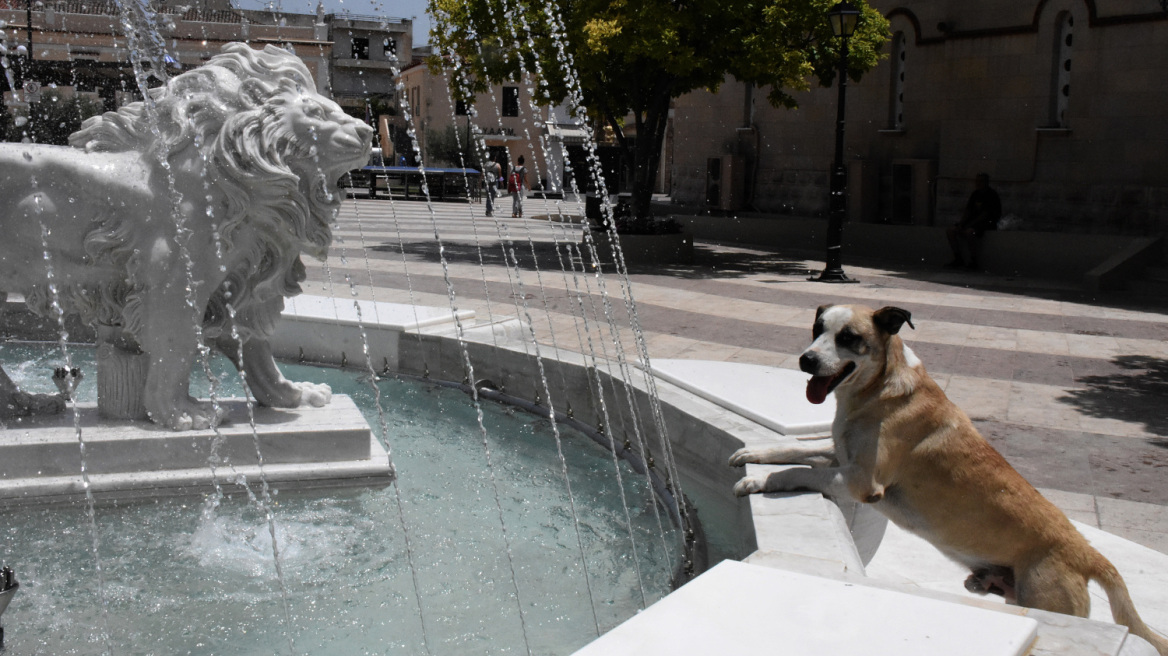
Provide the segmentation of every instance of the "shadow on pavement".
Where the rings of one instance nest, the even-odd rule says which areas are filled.
[[[1069,302],[1119,309],[1160,312],[1168,308],[1168,303],[1161,297],[1120,290],[1094,291],[1086,289],[1082,280],[1056,280],[1032,278],[1007,274],[947,270],[940,267],[909,267],[869,260],[864,265],[888,270],[883,277],[894,280],[888,286],[909,289],[931,289],[938,290],[946,287],[972,291],[985,295],[1002,295],[1023,296],[1054,301]]]
[[[1087,387],[1073,390],[1059,399],[1076,407],[1085,415],[1098,418],[1115,419],[1143,424],[1146,430],[1161,437],[1149,441],[1154,445],[1168,449],[1168,413],[1165,409],[1168,405],[1168,360],[1145,355],[1121,355],[1111,360],[1124,371],[1112,374],[1085,376],[1077,380]]]
[[[694,247],[694,262],[690,264],[633,264],[628,267],[629,273],[648,274],[691,279],[729,279],[761,274],[806,277],[812,273],[804,261],[769,252],[753,251],[729,251],[698,244]],[[521,270],[534,270],[537,264],[540,270],[582,270],[579,260],[582,256],[590,271],[592,255],[572,242],[562,240],[559,244],[542,240],[530,242],[525,239],[515,239],[505,254],[503,243],[491,237],[480,245],[468,242],[448,241],[443,243],[442,254],[448,263],[494,266],[507,266],[516,262]],[[430,240],[406,242],[402,245],[386,242],[369,248],[373,251],[398,254],[404,250],[406,257],[432,263],[440,262],[439,246]],[[612,262],[601,262],[604,273],[612,273],[614,269]]]
[[[373,251],[398,254],[404,252],[407,257],[431,263],[439,263],[443,255],[448,263],[480,265],[499,267],[517,264],[522,270],[535,270],[537,263],[540,270],[572,270],[568,257],[578,258],[579,254],[573,244],[562,242],[558,245],[552,242],[516,240],[504,250],[503,243],[496,240],[485,241],[480,245],[464,242],[443,242],[440,256],[438,243],[431,241],[407,242],[402,245],[386,243],[370,247]]]

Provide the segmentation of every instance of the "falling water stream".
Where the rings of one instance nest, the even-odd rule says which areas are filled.
[[[189,243],[192,232],[187,225],[188,218],[170,159],[170,147],[163,137],[159,122],[165,119],[159,115],[149,88],[150,75],[165,82],[172,65],[178,60],[167,51],[165,40],[159,32],[159,18],[144,0],[115,0],[129,48],[130,60],[149,126],[159,147],[153,152],[163,173],[171,207],[170,216],[175,225],[174,241],[184,268],[186,281],[186,301],[190,310],[197,348],[207,378],[212,408],[217,415],[219,395],[215,377],[211,375],[209,362],[211,350],[206,343],[203,328],[204,309],[196,300],[196,289],[206,281],[197,279]],[[254,404],[246,384],[247,373],[243,363],[243,344],[232,320],[232,335],[238,345],[239,377],[247,408],[260,479],[260,497],[244,484],[248,499],[262,511],[266,520],[275,575],[281,595],[284,622],[289,628],[292,624],[287,582],[284,576],[276,520],[271,508],[273,501],[264,466],[264,459],[254,414]],[[221,492],[214,461],[218,455],[213,448],[209,459],[217,494]],[[218,508],[218,497],[203,505],[204,513],[211,514]],[[222,263],[223,244],[216,229],[214,248]],[[290,653],[296,653],[292,630],[287,630],[286,635]],[[226,310],[233,320],[235,311],[231,303],[227,301]],[[213,422],[217,443],[223,442],[217,425]],[[205,190],[208,182],[204,168],[200,172]],[[209,205],[210,220],[215,221],[213,205]],[[164,120],[180,120],[177,115]],[[180,360],[178,366],[188,366]]]
[[[389,379],[377,382],[384,396],[398,400],[387,413],[387,440],[393,443],[406,522],[425,549],[416,553],[417,582],[426,601],[426,631],[433,654],[525,653],[525,639],[535,654],[568,654],[595,637],[589,594],[583,580],[569,502],[548,420],[484,401],[476,408],[463,392]],[[225,503],[209,518],[196,498],[162,498],[98,505],[97,518],[103,529],[112,642],[116,653],[201,654],[286,654],[285,627],[271,618],[282,613],[263,510],[246,501],[245,488],[225,480]],[[299,654],[423,653],[423,633],[418,620],[404,541],[391,489],[280,492],[273,497],[293,622],[289,630]],[[81,507],[7,509],[0,537],[5,553],[20,554],[22,598],[5,613],[10,654],[87,654],[98,629],[93,557],[79,540]],[[573,486],[600,624],[605,631],[641,608],[640,585],[631,568],[630,541],[609,454],[573,429],[561,427],[565,457]],[[518,583],[523,591],[527,636],[519,628],[511,579],[476,421],[481,412],[495,464],[500,503],[511,532]],[[360,372],[286,365],[288,378],[325,382],[354,397],[373,426],[377,423],[372,391]],[[8,344],[5,359],[20,358],[25,364],[9,372],[35,392],[43,370],[59,361],[53,346]],[[675,559],[651,549],[640,554],[651,602],[668,592]],[[641,503],[633,507],[633,530],[639,543],[658,533],[652,509]],[[240,394],[236,374],[222,357],[213,364],[224,394]],[[629,492],[636,498],[651,498],[623,463]],[[91,350],[76,348],[78,367],[91,367]],[[192,389],[205,394],[207,382],[193,375]],[[92,386],[81,386],[79,401],[92,401]]]
[[[535,268],[535,294],[527,293],[518,249],[507,224],[493,220],[517,314],[526,320],[527,344],[534,350],[541,411],[535,418],[481,399],[449,262],[422,164],[422,188],[471,395],[379,378],[369,344],[343,238],[334,250],[360,324],[364,373],[291,367],[287,375],[327,383],[355,398],[389,453],[398,477],[388,490],[279,493],[262,476],[258,499],[239,477],[214,475],[215,494],[204,503],[161,498],[96,507],[90,495],[88,504],[89,550],[65,538],[77,532],[75,508],[12,510],[0,532],[2,556],[19,555],[26,599],[5,614],[11,623],[33,628],[9,634],[12,653],[89,654],[95,640],[109,653],[125,652],[127,646],[161,645],[155,653],[284,653],[370,653],[569,653],[668,592],[690,524],[677,528],[663,521],[649,476],[655,464],[649,426],[656,427],[669,492],[684,498],[650,375],[650,418],[644,418],[632,395],[633,374],[590,231],[584,230],[585,248],[553,238],[563,284],[574,302],[576,340],[588,364],[588,392],[600,408],[612,452],[607,453],[557,419],[564,399],[554,399],[528,298],[541,298],[555,358],[561,355],[531,225],[520,222]],[[117,2],[139,88],[150,111],[148,72],[164,74],[172,58],[158,32],[158,18],[143,1]],[[204,374],[191,379],[195,396],[245,396],[256,437],[244,369],[236,374],[202,342],[201,313],[189,298]],[[4,345],[5,362],[23,362],[12,377],[35,392],[39,368],[62,356],[73,365],[68,335],[62,332],[57,354],[37,346]],[[158,152],[174,211],[177,250],[186,266],[188,290],[196,287],[174,174],[164,147]],[[649,364],[613,222],[608,221],[621,292],[636,344],[634,359]],[[577,81],[563,46],[563,26],[548,5],[573,118],[586,128]],[[487,301],[488,323],[494,323],[474,204],[468,193],[467,206]],[[591,185],[608,199],[593,140],[587,139]],[[398,94],[417,161],[423,161],[410,108],[399,81]],[[374,295],[373,277],[359,212],[354,214],[370,289]],[[634,450],[648,466],[639,475],[615,454]],[[533,97],[523,128],[529,147],[538,110]],[[509,29],[516,46],[530,29],[520,14]],[[400,227],[396,228],[409,295],[414,293]],[[488,151],[477,124],[467,150]],[[469,89],[459,61],[452,82]],[[521,72],[524,85],[545,74],[537,70]],[[633,439],[616,444],[617,424]],[[554,144],[541,135],[540,148],[547,157]],[[558,200],[553,211],[563,222],[565,204]],[[569,188],[580,190],[569,166]],[[598,309],[593,299],[593,283],[602,298]],[[333,268],[323,266],[333,289]],[[606,391],[602,369],[612,378]],[[214,452],[209,467],[220,470]]]

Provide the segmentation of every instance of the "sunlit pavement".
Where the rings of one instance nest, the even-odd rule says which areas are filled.
[[[947,393],[1018,470],[1074,518],[1168,554],[1168,300],[1158,306],[1123,297],[1094,298],[1069,284],[926,269],[886,269],[872,262],[844,267],[860,284],[834,285],[807,281],[807,269],[821,266],[822,260],[805,260],[806,255],[697,243],[695,264],[633,269],[630,276],[637,315],[651,358],[684,358],[742,362],[792,368],[809,339],[815,307],[825,303],[895,304],[910,311],[916,328],[901,333]],[[586,351],[589,322],[602,315],[604,293],[619,318],[624,345],[633,343],[618,277],[605,274],[603,291],[573,245],[581,240],[581,226],[560,219],[582,213],[578,205],[528,198],[524,220],[510,218],[510,199],[500,199],[494,219],[483,216],[483,204],[351,199],[345,203],[336,232],[338,239],[327,265],[311,263],[307,293],[356,295],[377,300],[448,306],[447,280],[460,309],[474,309],[481,318],[521,315],[530,319],[540,343],[575,351]]]

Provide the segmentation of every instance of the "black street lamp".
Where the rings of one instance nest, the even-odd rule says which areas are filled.
[[[844,141],[847,74],[848,40],[854,33],[861,12],[847,1],[836,3],[827,14],[834,34],[841,39],[838,76],[838,96],[835,151],[830,180],[829,214],[825,268],[813,281],[840,283],[859,282],[848,277],[842,269],[841,254],[843,225],[847,210],[847,173],[844,162]]]

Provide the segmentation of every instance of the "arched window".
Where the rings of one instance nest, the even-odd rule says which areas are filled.
[[[1070,79],[1072,64],[1073,25],[1074,21],[1070,12],[1063,12],[1057,17],[1055,30],[1056,40],[1054,50],[1054,70],[1052,76],[1051,125],[1055,127],[1068,127],[1066,114],[1071,90]]]
[[[903,130],[905,125],[904,114],[905,60],[906,56],[906,40],[903,32],[898,32],[893,36],[892,45],[892,51],[888,125],[890,130]]]

